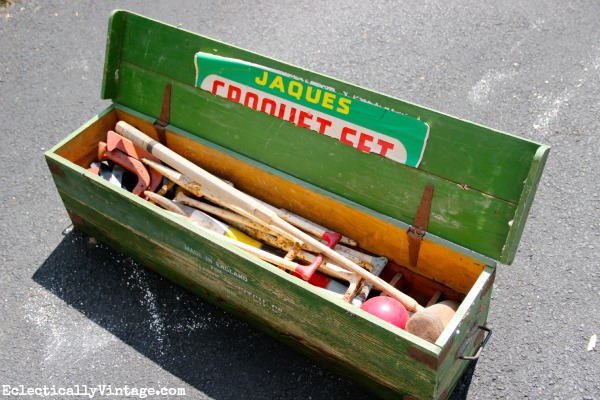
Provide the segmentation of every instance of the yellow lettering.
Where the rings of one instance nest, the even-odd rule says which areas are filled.
[[[313,87],[309,85],[307,88],[306,95],[306,100],[310,102],[316,104],[320,101],[321,93],[321,89],[316,88],[315,92],[315,96],[311,97],[313,89]]]
[[[292,81],[289,83],[288,90],[288,94],[294,97],[298,100],[300,100],[303,92],[303,87],[301,83],[296,81]]]
[[[263,86],[266,85],[268,78],[268,72],[264,70],[262,79],[259,79],[261,78],[257,76],[255,79],[255,82],[259,85]]]
[[[290,96],[300,101],[304,98],[307,102],[318,105],[319,104],[324,108],[338,112],[342,114],[349,114],[352,99],[348,98],[340,97],[335,93],[328,92],[312,85],[305,85],[301,82],[290,80],[287,86],[287,88],[282,76],[275,74],[269,76],[269,71],[262,71],[262,75],[256,76],[255,81],[256,85],[266,86],[270,89],[277,89],[282,93],[286,93]],[[271,77],[272,79],[269,84]]]
[[[322,106],[329,109],[333,110],[333,102],[335,99],[336,95],[332,93],[326,92],[323,95],[323,101]]]
[[[285,93],[285,90],[283,81],[282,77],[278,75],[278,76],[275,77],[269,86],[270,89],[274,89],[275,88],[279,89],[282,93]]]
[[[338,102],[339,107],[335,110],[343,114],[349,114],[350,109],[349,107],[351,103],[352,100],[348,98],[340,98]]]

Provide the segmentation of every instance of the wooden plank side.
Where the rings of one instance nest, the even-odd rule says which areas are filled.
[[[108,26],[109,26],[106,45],[101,97],[105,99],[116,97],[118,88],[119,74],[119,67],[121,59],[121,51],[123,43],[125,24],[127,18],[127,14],[119,11],[114,11],[111,15]]]
[[[361,370],[333,358],[331,353],[303,341],[302,338],[288,332],[279,331],[276,327],[266,324],[263,319],[255,319],[253,315],[248,309],[223,298],[221,286],[215,288],[191,278],[187,274],[169,267],[163,267],[173,264],[174,254],[139,236],[131,235],[115,237],[113,232],[108,232],[95,225],[84,222],[76,227],[80,230],[128,256],[150,269],[182,287],[253,325],[281,342],[332,371],[345,376],[380,397],[386,399],[397,399],[399,395],[410,395],[418,393],[423,398],[430,398],[433,391],[434,381],[433,377],[429,378],[425,387],[417,381],[412,381],[417,387],[410,390],[410,394],[406,392],[399,392],[397,388],[385,386],[371,379],[370,375]],[[194,269],[184,262],[180,262],[179,266]],[[65,195],[67,207],[70,207],[68,197]]]
[[[408,224],[412,224],[425,184],[432,183],[435,188],[428,231],[490,257],[497,258],[501,253],[509,228],[509,221],[513,221],[516,205],[440,178],[397,163],[377,155],[358,152],[340,142],[281,121],[273,117],[256,119],[253,110],[172,81],[171,118],[178,121],[177,127],[185,131],[201,134],[202,138],[291,175],[354,202]],[[168,80],[164,77],[124,62],[119,70],[123,80],[117,101],[153,115],[158,115],[164,87]],[[194,115],[194,119],[184,117]]]
[[[53,149],[48,153],[54,153],[79,165],[87,168],[91,162],[97,160],[98,150],[97,143],[100,141],[106,141],[106,135],[108,130],[113,129],[117,121],[113,106],[109,106],[98,115],[88,121]],[[96,143],[96,146],[89,146],[90,142]],[[85,131],[85,135],[80,134]]]
[[[415,362],[408,349],[414,347],[409,334],[394,328],[388,330],[380,327],[385,324],[355,307],[334,299],[319,296],[317,289],[230,247],[199,235],[195,228],[183,226],[168,214],[120,189],[114,189],[102,181],[64,165],[64,177],[54,179],[67,208],[77,214],[84,227],[91,224],[91,232],[101,233],[103,237],[109,237],[131,256],[148,262],[161,273],[180,276],[176,281],[200,286],[222,299],[230,310],[259,324],[267,324],[285,341],[293,341],[320,353],[339,367],[358,372],[375,383],[418,398],[430,398],[435,380],[436,346],[420,348],[420,353],[428,355],[427,362]]]
[[[436,387],[436,398],[445,399],[450,395],[452,390],[468,366],[469,361],[459,359],[460,356],[474,356],[479,348],[484,337],[484,331],[477,326],[486,326],[495,275],[495,267],[489,266],[484,271],[464,300],[455,317],[450,323],[447,330],[439,338],[437,344],[444,346],[440,358],[439,378]]]
[[[546,146],[540,146],[534,157],[530,170],[528,174],[514,218],[510,225],[510,229],[503,252],[499,261],[506,264],[511,264],[516,254],[519,242],[523,232],[525,225],[537,188],[539,184],[544,167],[550,152],[550,148]]]
[[[91,118],[80,127],[62,140],[45,153],[51,155],[55,154],[61,157],[77,163],[79,159],[85,158],[85,154],[90,153],[91,147],[87,144],[95,138],[105,137],[107,129],[116,123],[113,105],[111,105],[102,111],[97,115]],[[85,136],[81,133],[85,131]]]
[[[310,81],[318,82],[337,91],[420,119],[428,124],[431,129],[428,145],[419,169],[514,203],[519,200],[532,158],[539,145],[484,127],[353,85],[213,40],[132,14],[127,14],[127,25],[126,34],[123,38],[123,60],[172,78],[188,85],[193,85],[195,74],[193,56],[197,51],[202,51],[245,60],[283,71]],[[256,112],[252,120],[268,117]],[[172,120],[175,125],[180,126],[178,120]]]

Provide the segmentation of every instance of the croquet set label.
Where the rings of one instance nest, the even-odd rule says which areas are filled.
[[[201,297],[264,330],[276,338],[344,374],[384,399],[447,399],[471,361],[478,359],[492,332],[486,325],[498,261],[511,264],[550,148],[280,62],[125,11],[116,11],[110,18],[102,95],[113,102],[45,154],[49,171],[74,226]]]
[[[302,127],[336,139],[363,152],[378,154],[404,164],[417,167],[421,161],[429,133],[429,127],[422,121],[369,103],[359,99],[346,96],[315,82],[306,82],[302,79],[282,72],[240,60],[201,52],[195,54],[196,78],[196,86],[211,93]]]

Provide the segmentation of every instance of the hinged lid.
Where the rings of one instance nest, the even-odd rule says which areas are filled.
[[[413,225],[426,185],[431,184],[435,188],[431,202],[427,231],[473,251],[507,264],[512,262],[549,151],[548,147],[459,119],[244,50],[124,11],[117,11],[112,15],[109,27],[102,96],[161,121],[161,110],[167,84],[172,86],[170,102],[170,124],[405,223]],[[399,147],[404,153],[393,153]]]

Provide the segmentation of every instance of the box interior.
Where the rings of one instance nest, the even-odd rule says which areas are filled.
[[[407,230],[406,225],[290,177],[195,137],[168,127],[166,134],[167,146],[217,176],[233,183],[237,188],[274,206],[286,209],[356,240],[362,250],[374,255],[387,257],[390,261],[380,276],[388,281],[399,271],[403,276],[399,289],[414,298],[421,304],[426,304],[437,289],[443,293],[443,299],[463,301],[481,274],[490,265],[436,242],[435,238],[424,238],[416,267],[409,266]],[[56,147],[54,153],[86,170],[92,162],[97,160],[97,143],[105,140],[107,130],[113,130],[119,120],[126,121],[156,139],[157,135],[150,119],[126,108],[113,107],[80,132]]]

